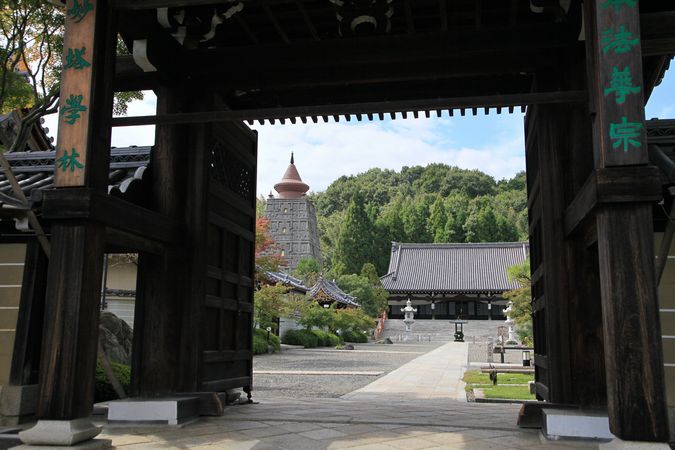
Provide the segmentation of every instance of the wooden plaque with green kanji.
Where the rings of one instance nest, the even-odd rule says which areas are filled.
[[[90,112],[89,108],[92,91],[92,68],[96,11],[96,0],[67,0],[63,58],[63,69],[61,79],[61,95],[59,107],[59,127],[55,163],[55,187],[72,186],[84,186],[87,167],[87,153],[89,144],[89,122]]]
[[[599,166],[604,167],[643,164],[648,163],[648,156],[644,125],[644,101],[638,0],[596,0],[594,10],[595,46],[595,85],[597,114],[596,123],[596,135],[600,142]]]

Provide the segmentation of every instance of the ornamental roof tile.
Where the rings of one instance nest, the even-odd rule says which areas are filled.
[[[334,281],[329,280],[321,276],[315,285],[310,290],[307,295],[310,299],[314,299],[320,292],[322,292],[333,300],[341,304],[348,306],[360,307],[360,305],[357,301],[357,298],[350,295],[341,290]]]
[[[525,242],[513,242],[511,243],[460,243],[438,244],[392,243],[389,270],[381,279],[383,286],[389,293],[420,293],[424,292],[435,293],[499,293],[519,287],[517,283],[508,280],[506,270],[509,266],[523,262],[528,256],[529,244]]]
[[[149,164],[152,147],[133,147],[111,148],[108,193],[117,196],[137,204],[143,203],[140,187]],[[9,153],[5,155],[25,195],[29,198],[34,190],[54,188],[54,171],[55,151],[41,151],[39,152],[21,152]],[[12,188],[3,171],[0,170],[0,207],[7,206],[18,208],[22,208],[21,202],[15,198]]]
[[[287,286],[297,291],[306,292],[310,289],[304,285],[303,281],[299,279],[287,274],[283,272],[265,271],[263,275],[267,280],[273,283],[280,283],[285,286]]]

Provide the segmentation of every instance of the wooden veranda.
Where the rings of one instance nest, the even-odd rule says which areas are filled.
[[[69,0],[64,53],[80,48],[91,66],[64,70],[55,187],[40,197],[43,217],[51,222],[51,258],[35,257],[36,264],[49,265],[44,287],[24,293],[23,338],[17,342],[13,382],[21,383],[22,363],[40,354],[38,419],[69,420],[88,416],[91,412],[103,252],[140,252],[139,279],[132,368],[134,395],[159,396],[179,392],[217,392],[233,387],[250,387],[256,137],[243,122],[369,120],[387,115],[475,114],[479,109],[495,114],[526,110],[525,124],[534,306],[537,395],[548,402],[607,409],[613,434],[625,440],[667,441],[669,437],[654,261],[652,206],[664,196],[659,174],[648,158],[643,107],[675,53],[675,4],[667,0],[376,0]],[[111,127],[157,124],[147,206],[139,206],[107,195]],[[159,99],[156,116],[111,118],[113,92],[152,88]],[[43,334],[30,305],[44,305],[46,321]],[[119,33],[130,54],[115,55],[115,44]]]

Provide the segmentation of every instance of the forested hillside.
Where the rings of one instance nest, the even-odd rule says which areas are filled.
[[[373,169],[355,176],[344,176],[335,181],[323,192],[310,194],[317,210],[324,269],[335,276],[360,272],[365,262],[372,262],[381,276],[387,271],[391,241],[424,243],[457,242],[492,242],[525,240],[527,236],[527,213],[525,172],[521,172],[511,179],[498,181],[481,171],[462,169],[441,164],[432,164],[427,166],[403,167],[400,171]]]

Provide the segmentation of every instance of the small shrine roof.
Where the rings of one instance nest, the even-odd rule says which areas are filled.
[[[307,294],[310,299],[314,299],[322,292],[329,298],[338,303],[348,306],[360,307],[360,305],[357,301],[357,298],[350,295],[341,290],[334,281],[332,281],[321,276],[315,285],[311,288]]]
[[[305,285],[303,281],[283,272],[264,271],[263,276],[269,281],[275,283],[281,283],[282,285],[290,287],[294,290],[305,293],[310,289]]]

